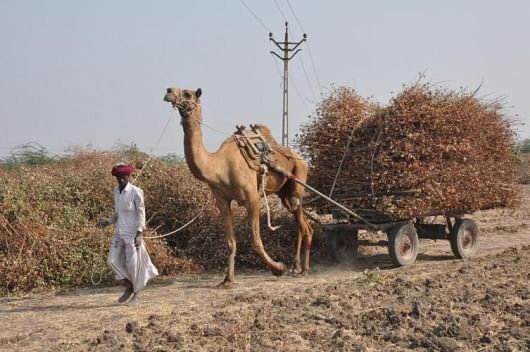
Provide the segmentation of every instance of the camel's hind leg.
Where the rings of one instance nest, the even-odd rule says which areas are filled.
[[[306,218],[304,212],[302,205],[300,204],[293,213],[296,223],[297,238],[296,241],[296,248],[294,260],[294,272],[301,275],[305,276],[309,274],[310,266],[310,252],[313,234],[313,230]],[[303,267],[301,264],[301,255],[302,249],[304,258]]]
[[[304,214],[302,203],[305,191],[304,188],[293,180],[289,180],[279,193],[283,205],[294,215],[296,223],[296,242],[294,262],[294,272],[303,275],[308,275],[310,268],[310,251],[312,240],[313,231]],[[296,178],[305,183],[307,179],[308,167],[303,161],[299,161],[293,171]],[[304,266],[301,265],[301,252],[303,248],[304,254]]]
[[[302,206],[300,206],[299,210],[299,214],[295,215],[300,218],[297,220],[297,224],[300,229],[298,231],[302,233],[303,241],[302,245],[304,253],[304,263],[302,269],[301,275],[308,275],[310,270],[310,253],[312,241],[313,234],[313,230],[306,218],[304,214]]]

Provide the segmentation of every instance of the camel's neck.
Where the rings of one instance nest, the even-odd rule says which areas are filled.
[[[200,106],[192,110],[189,117],[183,119],[184,139],[184,151],[186,160],[192,174],[201,181],[208,182],[212,180],[215,169],[215,159],[204,147],[201,127],[202,117]]]

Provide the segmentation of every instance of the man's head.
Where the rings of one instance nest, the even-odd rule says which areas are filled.
[[[115,176],[120,187],[121,188],[125,187],[129,181],[129,180],[131,173],[135,171],[135,169],[133,165],[122,163],[121,163],[114,165],[111,172],[113,176]]]

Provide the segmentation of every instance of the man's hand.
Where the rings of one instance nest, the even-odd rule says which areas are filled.
[[[109,225],[110,225],[110,223],[108,219],[101,219],[97,222],[96,227],[99,228],[103,228]]]
[[[141,231],[137,231],[135,238],[135,244],[136,248],[139,248],[143,240],[142,233]]]

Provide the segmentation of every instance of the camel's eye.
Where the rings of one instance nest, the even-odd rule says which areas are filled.
[[[192,96],[189,92],[185,91],[184,94],[183,94],[186,99],[191,99],[192,97]]]
[[[171,88],[167,88],[167,93],[172,93],[172,89]]]

